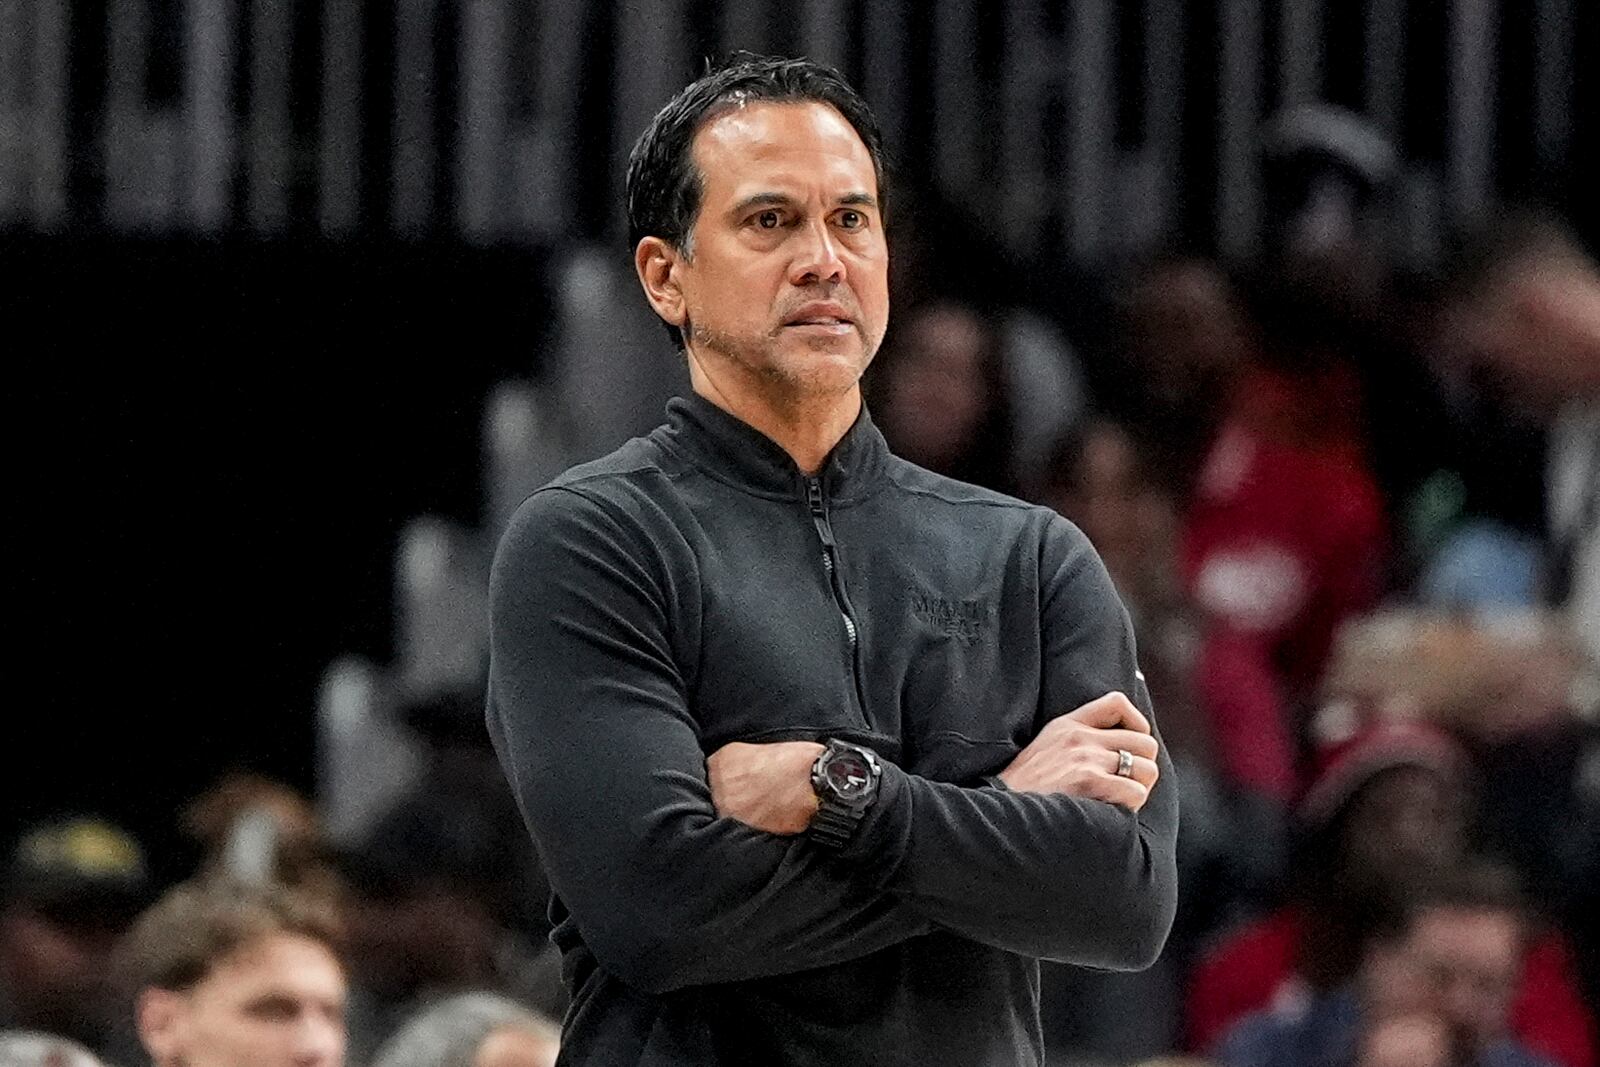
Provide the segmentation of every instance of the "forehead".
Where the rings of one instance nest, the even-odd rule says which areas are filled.
[[[1440,956],[1514,958],[1518,950],[1520,927],[1517,917],[1512,912],[1488,908],[1447,906],[1431,909],[1419,917],[1413,937],[1415,945]]]
[[[701,177],[705,205],[740,199],[754,192],[775,192],[802,195],[814,191],[826,196],[863,192],[876,197],[878,192],[872,157],[849,121],[831,105],[817,102],[756,102],[735,105],[704,124],[692,142],[691,154]]]
[[[328,948],[316,940],[296,934],[271,934],[247,942],[217,962],[196,988],[196,992],[228,1000],[245,999],[267,992],[280,992],[299,996],[342,997],[346,988],[342,965]]]

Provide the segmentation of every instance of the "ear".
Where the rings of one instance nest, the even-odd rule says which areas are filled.
[[[649,236],[640,240],[635,252],[635,268],[646,296],[655,312],[669,324],[681,328],[687,320],[687,312],[678,274],[685,260],[682,253],[659,237]]]
[[[135,1006],[136,1023],[139,1035],[154,1064],[161,1065],[173,1062],[180,1056],[184,1040],[188,1002],[184,993],[151,987],[140,993]]]

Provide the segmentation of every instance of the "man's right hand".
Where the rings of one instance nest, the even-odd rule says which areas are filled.
[[[1123,693],[1111,692],[1049,722],[998,776],[1012,791],[1054,793],[1096,799],[1137,811],[1144,805],[1160,774],[1155,759],[1159,748],[1147,719]],[[1121,749],[1133,756],[1131,774],[1125,777],[1116,774]]]

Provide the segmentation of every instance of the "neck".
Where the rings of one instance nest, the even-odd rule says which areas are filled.
[[[844,392],[805,396],[773,395],[758,388],[739,388],[724,376],[713,376],[706,373],[702,361],[690,352],[690,382],[695,392],[778,444],[793,460],[804,475],[811,476],[820,470],[830,453],[855,422],[861,409],[861,393],[858,383]]]

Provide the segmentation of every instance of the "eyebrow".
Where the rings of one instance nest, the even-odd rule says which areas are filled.
[[[793,206],[796,202],[795,198],[779,192],[764,191],[755,193],[740,200],[730,210],[730,214],[739,215],[754,208],[764,206]],[[838,206],[862,206],[876,209],[878,205],[877,199],[867,192],[859,191],[846,194],[838,199]]]

